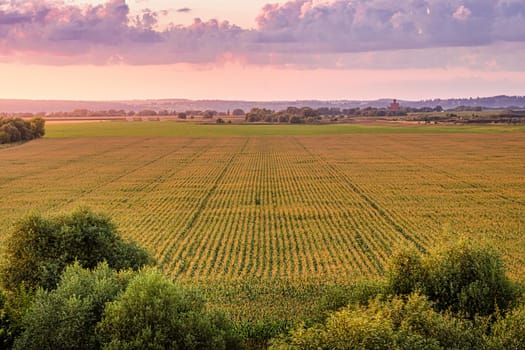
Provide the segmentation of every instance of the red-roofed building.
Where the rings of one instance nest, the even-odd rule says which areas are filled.
[[[395,98],[388,108],[388,110],[397,111],[399,111],[401,109],[400,105]]]

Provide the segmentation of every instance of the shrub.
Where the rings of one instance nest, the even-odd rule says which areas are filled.
[[[495,350],[500,349],[506,349],[521,350],[525,349],[525,305],[520,305],[520,306],[509,312],[505,318],[501,318],[493,325],[492,332],[492,336],[489,340],[490,348]]]
[[[517,285],[513,284],[506,276],[502,258],[494,249],[471,242],[461,241],[454,245],[424,257],[413,251],[403,251],[395,255],[390,265],[387,279],[390,291],[394,294],[406,294],[419,290],[433,300],[438,310],[450,310],[464,315],[472,319],[477,315],[486,316],[491,315],[498,309],[504,311],[513,305],[520,294]]]
[[[206,312],[204,300],[197,294],[167,280],[157,272],[149,271],[143,271],[132,280],[124,293],[115,301],[107,304],[102,321],[98,326],[98,330],[104,342],[106,349],[229,349],[236,348],[238,344],[233,336],[232,328],[223,316]]]
[[[462,313],[471,318],[477,315],[492,315],[497,309],[505,310],[512,306],[519,296],[518,288],[505,275],[504,263],[501,257],[494,249],[471,242],[460,242],[428,258],[427,265],[429,276],[427,291],[429,298],[435,301],[438,308],[442,310],[450,309],[454,312]]]
[[[5,291],[0,290],[0,348],[6,349],[11,347],[14,339],[14,332],[12,322],[12,317],[11,317],[7,303],[7,297]]]
[[[76,263],[66,268],[56,289],[51,291],[39,289],[32,306],[25,315],[22,322],[24,330],[20,337],[15,342],[14,349],[100,349],[100,343],[95,334],[96,323],[101,319],[105,303],[114,300],[118,293],[124,289],[131,277],[131,272],[122,272],[118,273],[110,269],[107,263],[102,263],[93,270],[83,269],[80,264]]]
[[[367,306],[350,306],[332,314],[323,324],[318,324],[310,328],[300,327],[292,331],[287,336],[283,336],[272,341],[271,349],[400,349],[479,349],[485,346],[483,335],[484,328],[475,326],[472,322],[454,318],[449,315],[436,312],[426,297],[416,294],[412,294],[406,298],[400,297],[394,297],[389,300],[383,301],[378,297]]]
[[[390,263],[387,273],[387,284],[390,292],[395,295],[402,294],[409,294],[417,290],[425,290],[427,281],[427,270],[423,264],[423,258],[417,250],[405,249],[394,254]]]
[[[4,143],[24,141],[30,140],[41,137],[45,134],[45,119],[38,117],[28,121],[20,118],[0,118],[0,144]]]
[[[142,266],[153,262],[149,254],[135,245],[123,242],[118,235],[115,227],[107,216],[95,213],[85,208],[81,208],[68,215],[46,218],[36,214],[27,215],[18,222],[6,242],[3,265],[0,270],[0,277],[5,287],[10,290],[15,290],[22,284],[30,288],[42,287],[47,290],[55,287],[65,266],[76,261],[82,266],[88,268],[94,268],[99,262],[107,261],[110,267],[118,269],[132,268],[137,269]]]

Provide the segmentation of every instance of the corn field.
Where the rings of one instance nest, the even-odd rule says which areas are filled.
[[[349,285],[362,277],[373,278],[382,276],[393,250],[408,246],[424,251],[462,237],[474,238],[495,246],[503,253],[512,278],[525,280],[525,140],[523,133],[463,134],[361,134],[316,136],[99,137],[44,139],[13,147],[0,149],[0,179],[1,241],[12,223],[30,210],[50,214],[85,206],[110,214],[125,239],[135,241],[152,252],[164,273],[204,291],[212,307],[221,308],[239,320],[296,320],[316,313],[315,309],[331,286]]]

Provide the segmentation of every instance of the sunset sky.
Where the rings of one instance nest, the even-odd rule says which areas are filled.
[[[165,98],[271,100],[320,99],[366,99],[385,98],[416,99],[503,95],[525,95],[525,1],[521,0],[341,0],[337,1],[295,0],[270,4],[260,0],[120,0],[96,1],[0,0],[0,98],[63,99],[98,100]]]

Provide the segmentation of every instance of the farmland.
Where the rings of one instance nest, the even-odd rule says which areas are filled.
[[[284,314],[301,309],[319,286],[364,277],[380,276],[391,254],[397,247],[412,246],[422,251],[464,235],[496,245],[504,254],[512,277],[523,281],[525,265],[525,136],[520,128],[490,127],[431,127],[291,126],[228,126],[152,123],[92,123],[48,126],[48,138],[0,150],[0,204],[2,227],[7,227],[30,209],[50,213],[85,205],[111,215],[125,239],[134,240],[151,251],[165,274],[194,283],[208,290],[212,301],[235,309],[239,304],[266,305],[268,315],[278,308]],[[255,315],[266,311],[250,310]]]

